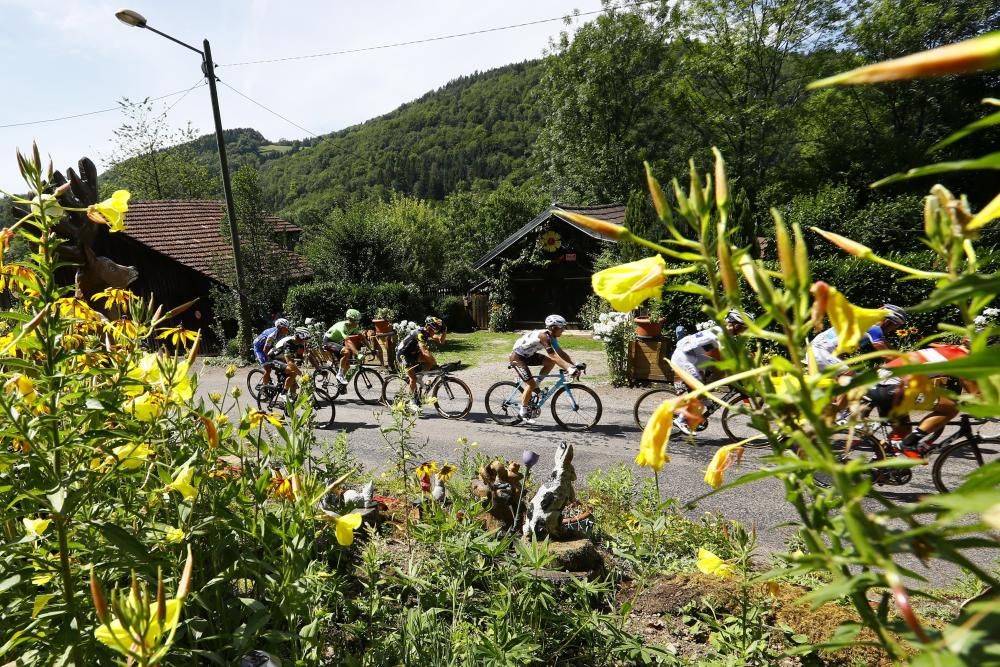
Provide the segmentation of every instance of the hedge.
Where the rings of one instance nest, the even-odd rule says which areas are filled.
[[[398,319],[412,319],[423,320],[427,309],[417,286],[400,283],[384,283],[376,285],[355,284],[330,281],[324,281],[293,286],[289,291],[285,303],[285,312],[301,323],[307,317],[316,318],[328,324],[342,320],[348,308],[355,308],[362,312],[362,321],[367,322],[372,320],[377,309],[383,306],[394,310]]]

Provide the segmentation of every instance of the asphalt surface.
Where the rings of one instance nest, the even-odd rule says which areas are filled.
[[[426,460],[456,462],[460,455],[459,437],[478,444],[478,450],[488,456],[519,460],[524,450],[536,451],[541,457],[533,472],[540,477],[548,474],[557,443],[570,442],[573,446],[578,489],[583,487],[587,476],[623,464],[630,467],[638,481],[651,476],[651,471],[634,464],[641,432],[633,420],[633,404],[645,388],[615,388],[606,383],[583,381],[597,391],[604,408],[599,424],[588,432],[567,432],[556,424],[546,404],[536,424],[507,426],[496,424],[485,411],[484,397],[488,388],[496,381],[514,378],[504,363],[485,363],[473,368],[460,370],[456,373],[473,391],[473,407],[465,419],[451,420],[440,417],[430,405],[425,408],[414,432]],[[699,501],[695,508],[684,510],[693,518],[710,511],[756,528],[761,553],[783,551],[799,517],[784,499],[782,485],[774,479],[763,479]],[[729,443],[716,418],[711,419],[708,428],[693,438],[673,436],[669,448],[671,460],[658,475],[662,495],[678,498],[685,505],[712,490],[703,480],[706,467],[719,446]],[[337,432],[347,432],[351,451],[365,467],[364,476],[374,477],[391,466],[389,453],[378,425],[391,423],[384,407],[361,404],[352,389],[337,399],[334,429],[316,431],[320,442],[332,442]],[[879,488],[886,495],[899,501],[912,501],[934,490],[929,466],[915,468],[912,482],[904,486]],[[204,366],[200,373],[199,393],[224,391],[227,382],[222,368]],[[729,469],[726,480],[759,469],[768,451],[747,449],[741,465]],[[957,573],[939,566],[931,572],[915,561],[905,563],[941,586]],[[608,377],[603,353],[577,353],[574,359],[585,361],[598,377]],[[232,383],[244,389],[244,403],[248,367],[239,371]]]

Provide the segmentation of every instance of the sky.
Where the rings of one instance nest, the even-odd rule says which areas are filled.
[[[223,128],[254,127],[270,140],[303,138],[338,130],[387,112],[462,75],[542,56],[551,39],[595,17],[583,14],[569,26],[556,21],[471,36],[349,54],[246,65],[236,63],[348,50],[469,32],[600,10],[600,0],[331,0],[169,0],[61,0],[47,3],[36,0],[0,0],[0,63],[0,87],[7,92],[0,113],[0,191],[19,192],[25,190],[16,166],[15,149],[28,153],[33,140],[61,171],[86,155],[102,169],[113,148],[113,132],[125,119],[118,110],[51,122],[26,123],[114,108],[123,96],[136,101],[186,90],[202,81],[199,56],[151,32],[121,24],[113,14],[124,7],[140,12],[152,27],[199,48],[209,38],[219,80],[295,123],[284,121],[224,86],[218,86]],[[204,135],[214,131],[208,87],[204,86],[162,100],[172,127],[191,125]]]

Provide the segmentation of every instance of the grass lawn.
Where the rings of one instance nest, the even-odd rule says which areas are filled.
[[[461,360],[466,368],[484,363],[504,361],[508,358],[514,343],[521,333],[501,333],[485,331],[479,331],[472,333],[449,333],[446,344],[440,349],[433,351],[439,363]],[[588,336],[566,335],[560,338],[561,345],[572,355],[574,351],[603,351],[603,343]]]

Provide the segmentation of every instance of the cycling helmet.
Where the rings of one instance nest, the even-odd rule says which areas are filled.
[[[351,309],[347,310],[346,314],[346,318],[348,321],[352,321],[356,322],[360,321],[361,317],[361,313],[356,309]]]
[[[278,328],[290,328],[290,321],[285,318],[279,318],[274,321],[274,326]]]
[[[437,332],[442,330],[444,327],[443,321],[439,318],[432,316],[428,316],[425,320],[425,326],[428,327]]]
[[[294,336],[299,339],[308,340],[311,336],[311,332],[307,329],[303,327],[300,327],[295,329]]]
[[[567,326],[567,322],[565,318],[557,314],[553,314],[546,317],[545,322],[545,327],[550,329],[553,328],[560,328],[565,329]]]
[[[733,324],[745,327],[748,326],[744,317],[737,309],[731,309],[727,314],[725,318],[726,324]],[[748,319],[753,319],[747,316]]]
[[[903,309],[892,304],[883,304],[881,308],[884,310],[889,311],[884,320],[893,323],[900,327],[907,325],[908,318]]]

